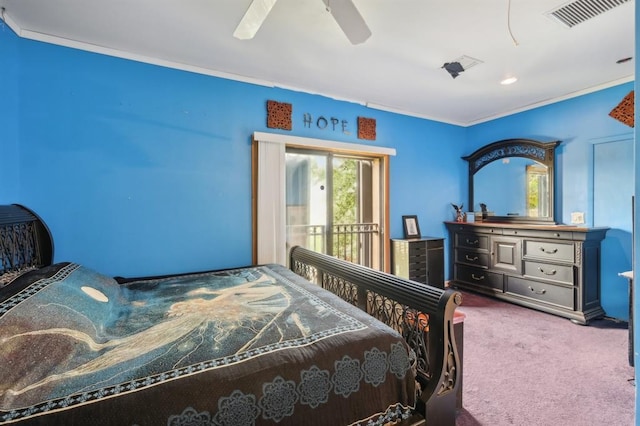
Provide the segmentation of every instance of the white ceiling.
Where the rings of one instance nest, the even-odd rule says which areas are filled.
[[[231,36],[252,0],[0,0],[6,24],[22,37],[218,76],[297,90],[365,104],[371,107],[462,125],[469,125],[548,103],[633,80],[635,60],[616,65],[617,60],[634,55],[634,1],[630,1],[569,29],[545,16],[546,12],[564,4],[565,0],[485,0],[353,0],[373,34],[364,44],[351,45],[321,0],[278,0],[254,39],[242,41]],[[441,66],[464,55],[483,61],[453,79]],[[500,86],[499,81],[508,76],[517,76],[520,80],[511,86]]]

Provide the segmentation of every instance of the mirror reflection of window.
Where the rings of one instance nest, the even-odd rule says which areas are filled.
[[[527,205],[528,215],[532,217],[545,217],[549,215],[549,209],[547,192],[548,184],[548,178],[547,167],[535,164],[526,166],[527,186]]]
[[[480,211],[479,203],[485,203],[490,215],[518,217],[546,217],[550,216],[549,183],[548,167],[531,159],[520,157],[510,157],[488,164],[476,173],[474,180],[474,211]]]

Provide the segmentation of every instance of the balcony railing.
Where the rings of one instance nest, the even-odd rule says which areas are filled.
[[[336,224],[330,227],[323,225],[287,225],[287,239],[289,246],[299,245],[314,251],[325,253],[347,261],[378,269],[379,259],[375,259],[379,252],[379,225],[375,223],[361,223],[359,224]]]

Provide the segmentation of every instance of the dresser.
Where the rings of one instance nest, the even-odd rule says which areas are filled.
[[[444,238],[432,237],[420,237],[422,238],[404,239],[391,239],[391,251],[392,273],[397,276],[426,284],[440,288],[444,288]]]
[[[446,222],[450,237],[450,286],[481,293],[539,310],[568,318],[579,324],[587,324],[589,320],[605,315],[601,305],[600,272],[601,242],[609,228],[587,228],[559,225],[532,225],[477,222],[470,223]]]

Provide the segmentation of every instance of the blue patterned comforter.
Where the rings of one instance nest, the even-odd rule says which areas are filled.
[[[177,425],[330,424],[383,424],[407,416],[415,402],[414,380],[408,348],[397,333],[332,294],[300,278],[282,266],[273,265],[135,281],[124,284],[74,263],[65,263],[25,274],[0,292],[0,424],[37,421],[41,424]]]

